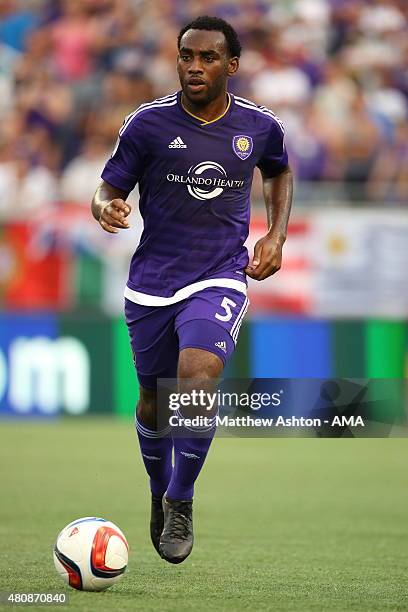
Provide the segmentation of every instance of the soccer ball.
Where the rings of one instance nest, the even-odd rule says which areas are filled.
[[[54,563],[58,573],[74,589],[89,591],[102,591],[121,579],[126,569],[128,561],[128,545],[125,537],[121,530],[113,523],[102,518],[92,517],[86,517],[74,521],[69,524],[59,533],[54,548]]]

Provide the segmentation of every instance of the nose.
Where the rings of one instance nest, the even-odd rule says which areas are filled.
[[[197,57],[194,57],[189,67],[188,73],[192,74],[202,74],[203,72],[201,59],[199,56],[195,56]]]

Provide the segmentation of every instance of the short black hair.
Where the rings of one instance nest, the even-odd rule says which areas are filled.
[[[182,28],[178,36],[178,48],[179,50],[182,37],[188,30],[193,29],[211,31],[219,31],[223,33],[226,39],[229,53],[231,57],[240,57],[242,48],[237,33],[231,25],[223,19],[206,15],[204,16],[200,16]]]

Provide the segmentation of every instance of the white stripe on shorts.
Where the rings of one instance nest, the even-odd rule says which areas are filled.
[[[231,329],[230,334],[235,344],[236,344],[240,327],[249,305],[249,301],[248,298],[246,298],[242,307]]]

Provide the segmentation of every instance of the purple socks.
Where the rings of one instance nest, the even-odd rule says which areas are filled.
[[[216,429],[214,420],[214,425],[205,429],[195,428],[177,427],[177,435],[172,439],[170,435],[170,428],[157,432],[146,427],[136,417],[136,427],[142,456],[146,470],[150,478],[150,487],[153,494],[157,497],[162,497],[165,492],[170,499],[179,500],[192,500],[194,492],[194,484],[203,466]],[[174,469],[172,465],[172,455],[174,445]],[[195,437],[198,431],[205,437]]]
[[[172,458],[173,442],[170,433],[170,427],[158,432],[150,429],[143,425],[137,417],[135,423],[141,451],[142,456],[146,470],[150,478],[150,487],[153,494],[157,497],[162,497],[166,490],[170,481],[172,474]]]
[[[203,466],[216,430],[214,417],[211,427],[205,428],[197,428],[177,427],[177,435],[173,436],[174,454],[174,466],[172,476],[166,492],[166,497],[176,500],[192,500],[194,492],[194,484]],[[202,437],[197,437],[197,433],[200,433]],[[192,437],[186,437],[192,434]]]

